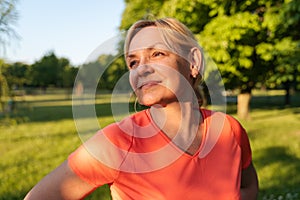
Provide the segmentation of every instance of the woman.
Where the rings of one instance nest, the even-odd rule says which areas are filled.
[[[192,34],[183,24],[172,18],[166,18],[153,21],[143,20],[134,24],[128,32],[125,43],[125,59],[130,72],[130,83],[137,96],[139,103],[151,107],[136,113],[117,123],[112,124],[101,130],[69,156],[68,160],[61,165],[37,184],[24,199],[82,199],[96,188],[109,183],[113,199],[256,199],[258,188],[257,174],[252,164],[250,144],[246,132],[236,120],[225,114],[199,109],[199,96],[198,85],[202,78],[204,63],[202,52]]]

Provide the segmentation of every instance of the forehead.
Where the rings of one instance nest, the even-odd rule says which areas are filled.
[[[158,29],[157,27],[152,26],[150,27],[142,28],[132,39],[130,43],[128,51],[131,52],[144,49],[153,48],[155,47],[156,48],[168,49],[163,38],[161,33]]]

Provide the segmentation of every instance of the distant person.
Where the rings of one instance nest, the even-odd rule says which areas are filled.
[[[83,95],[84,89],[83,84],[81,82],[77,82],[79,83],[75,86],[75,94],[80,97]]]
[[[201,101],[198,89],[199,82],[201,81],[204,68],[204,59],[202,51],[194,37],[187,27],[175,19],[171,18],[165,18],[152,21],[148,20],[137,21],[129,30],[125,42],[125,58],[130,74],[130,83],[138,99],[139,103],[151,107],[127,117],[102,129],[69,156],[67,160],[38,183],[27,195],[25,199],[80,199],[85,197],[97,188],[105,184],[110,185],[112,199],[133,199],[137,200],[152,199],[184,200],[189,199],[219,200],[230,199],[256,199],[258,191],[258,182],[256,172],[252,162],[251,150],[247,134],[238,121],[229,115],[200,108]]]

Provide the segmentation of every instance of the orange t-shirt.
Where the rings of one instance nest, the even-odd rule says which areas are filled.
[[[251,162],[251,151],[248,137],[245,131],[237,121],[228,115],[218,112],[201,109],[203,118],[202,129],[203,133],[201,145],[197,152],[193,155],[188,154],[183,150],[179,148],[162,132],[158,129],[152,120],[148,109],[132,115],[117,123],[112,124],[101,130],[69,156],[68,161],[70,167],[79,177],[96,188],[104,184],[110,184],[112,198],[115,200],[137,199],[141,200],[146,199],[153,199],[157,200],[164,199],[193,199],[197,200],[202,199],[208,200],[219,199],[240,199],[241,170],[247,168]]]

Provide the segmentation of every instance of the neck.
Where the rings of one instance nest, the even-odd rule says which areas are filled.
[[[199,126],[201,122],[201,116],[198,105],[195,107],[193,103],[189,102],[174,102],[164,107],[156,106],[152,106],[150,110],[151,115],[154,121],[159,128],[178,146],[183,149],[187,149],[190,145],[195,139],[199,130]]]

